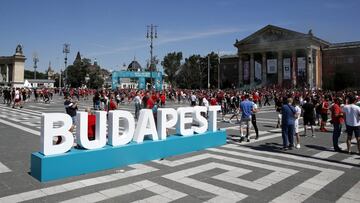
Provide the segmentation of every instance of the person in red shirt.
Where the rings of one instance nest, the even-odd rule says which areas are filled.
[[[329,132],[327,131],[329,130],[325,129],[326,123],[328,119],[328,113],[329,107],[328,98],[329,97],[325,96],[324,100],[321,105],[322,105],[321,112],[321,120],[320,131],[323,132]]]
[[[161,103],[161,107],[165,107],[165,103],[166,99],[165,93],[162,93],[160,96]]]
[[[86,112],[88,112],[88,139],[91,140],[95,140],[95,131],[96,121],[96,117],[91,111],[89,107],[88,109],[87,107]]]
[[[210,100],[210,105],[212,106],[217,105],[217,99],[216,101],[215,97],[212,97]]]
[[[146,108],[148,109],[152,109],[154,106],[154,102],[152,98],[153,97],[149,97],[149,98],[146,103]]]
[[[341,98],[336,98],[332,107],[331,108],[331,114],[332,118],[331,122],[332,122],[334,128],[333,133],[333,138],[332,136],[334,151],[341,152],[342,150],[338,145],[338,141],[341,134],[342,125],[344,122],[343,113],[341,108],[340,107],[341,102]]]
[[[117,105],[114,99],[114,95],[111,95],[109,103],[109,110],[116,110],[117,109]]]

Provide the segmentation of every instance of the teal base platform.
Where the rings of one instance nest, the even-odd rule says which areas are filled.
[[[201,150],[212,147],[216,147],[221,145],[226,144],[226,134],[224,130],[221,130],[216,132],[206,132],[202,134],[196,134],[191,136],[185,137],[177,135],[171,135],[165,140],[156,141],[146,140],[142,144],[133,143],[133,142],[123,146],[115,147],[107,145],[103,148],[94,150],[77,149],[73,148],[69,152],[59,155],[45,156],[41,153],[37,152],[31,154],[31,176],[42,182],[63,179],[68,177],[81,175],[104,170],[125,166],[131,164],[154,160]]]

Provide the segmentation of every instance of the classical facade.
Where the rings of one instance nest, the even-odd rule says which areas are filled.
[[[24,64],[26,59],[23,53],[22,46],[18,45],[16,48],[15,54],[12,56],[0,56],[0,86],[4,86],[19,87],[23,86],[24,82]]]
[[[324,68],[328,68],[324,65],[324,57],[328,61],[328,54],[332,49],[336,49],[336,44],[332,44],[313,35],[311,30],[306,33],[302,33],[278,27],[272,25],[268,25],[240,41],[236,40],[234,45],[237,49],[237,55],[225,56],[221,57],[221,74],[222,88],[229,88],[229,83],[237,87],[254,87],[268,85],[277,85],[285,87],[299,87],[322,88],[327,82],[328,77],[330,76]],[[234,78],[234,69],[238,79]],[[356,71],[360,71],[358,65]],[[227,69],[231,68],[231,74]],[[335,56],[339,51],[335,51]],[[360,55],[358,51],[355,55]]]

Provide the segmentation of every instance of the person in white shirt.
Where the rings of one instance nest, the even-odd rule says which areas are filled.
[[[196,94],[195,96],[194,91],[191,95],[191,106],[195,106],[196,104]]]
[[[204,97],[203,98],[203,106],[208,107],[209,105],[209,104],[208,100]]]
[[[136,95],[133,100],[135,104],[135,119],[138,119],[139,118],[139,114],[141,107],[141,99],[138,92],[137,91]]]
[[[347,141],[347,148],[349,155],[351,152],[351,141],[353,132],[357,141],[358,152],[360,155],[360,107],[355,105],[357,99],[353,96],[349,96],[347,99],[347,103],[348,104],[343,107],[343,111],[345,120],[347,133],[348,134]]]
[[[299,149],[300,148],[300,144],[299,127],[299,120],[301,113],[301,108],[299,107],[300,101],[300,100],[296,98],[294,102],[295,106],[296,113],[295,118],[295,129],[296,143],[297,143],[295,147],[295,148]]]

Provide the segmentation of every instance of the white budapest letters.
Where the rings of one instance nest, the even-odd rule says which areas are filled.
[[[108,136],[106,132],[107,113],[103,111],[96,111],[96,125],[95,140],[88,140],[88,114],[85,112],[77,112],[77,125],[76,132],[77,144],[84,148],[89,150],[102,148],[107,144],[114,146],[118,146],[125,145],[133,141],[137,143],[142,143],[147,135],[152,141],[163,140],[167,140],[166,129],[170,128],[176,125],[176,133],[183,136],[187,136],[204,133],[207,131],[213,132],[217,131],[217,112],[222,108],[219,106],[210,106],[208,107],[200,106],[194,107],[181,107],[176,110],[171,108],[159,108],[157,114],[157,127],[156,127],[152,109],[141,109],[139,119],[135,127],[135,120],[132,114],[128,111],[118,110],[110,111],[108,115]],[[69,115],[62,113],[43,113],[41,117],[42,122],[41,131],[41,152],[45,155],[54,155],[64,153],[70,150],[74,143],[74,138],[72,134],[69,130],[72,124],[72,120]],[[62,143],[55,145],[53,142],[53,137],[62,136]],[[124,121],[122,134],[119,133],[119,118]],[[194,122],[198,125],[185,128],[186,124],[192,124]],[[60,122],[63,124],[59,127],[53,127],[56,122]],[[200,113],[208,113],[208,120]],[[192,117],[186,117],[189,113]]]

